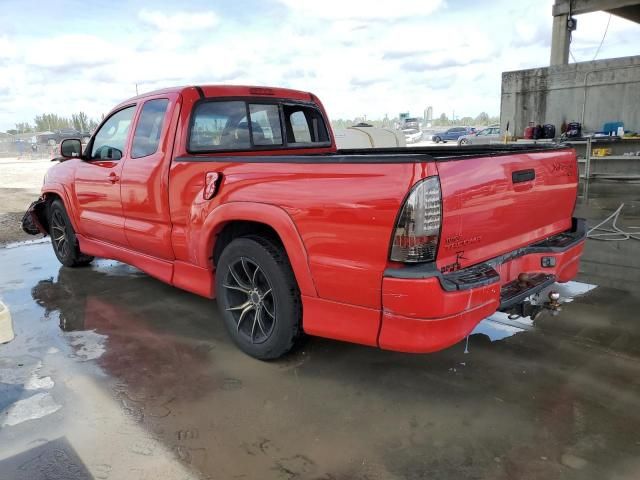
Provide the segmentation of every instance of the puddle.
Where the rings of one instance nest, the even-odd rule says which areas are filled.
[[[499,341],[525,331],[531,331],[534,327],[534,320],[529,317],[522,317],[515,319],[510,319],[508,314],[501,312],[497,312],[479,323],[470,335],[481,334],[486,335],[492,341]],[[557,283],[542,290],[537,296],[536,303],[545,302],[549,291],[557,291],[561,294],[561,303],[570,303],[577,297],[585,294],[597,287],[596,285],[573,281],[561,284]],[[465,349],[465,353],[468,353],[468,345]]]
[[[57,403],[49,391],[54,388],[54,382],[50,376],[41,376],[40,372],[43,368],[43,361],[35,361],[31,357],[24,357],[24,359],[16,358],[16,364],[10,365],[4,362],[0,371],[0,384],[2,388],[0,392],[0,428],[17,425],[26,421],[44,417],[60,409],[61,405]]]
[[[44,237],[31,240],[27,240],[16,242],[11,242],[6,244],[3,248],[7,249],[11,249],[25,246],[42,244],[45,243],[50,243],[50,237],[46,236],[48,237]]]
[[[19,400],[16,402],[4,412],[0,412],[2,419],[0,427],[14,426],[29,420],[39,419],[58,411],[61,407],[48,392],[39,392],[25,399]]]
[[[72,354],[81,361],[88,361],[97,359],[103,355],[105,351],[105,342],[108,336],[97,333],[91,329],[87,331],[77,331],[64,333],[64,336],[70,339],[69,344],[73,347],[74,353]]]

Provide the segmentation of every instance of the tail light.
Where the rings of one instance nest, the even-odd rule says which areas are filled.
[[[439,239],[441,222],[441,193],[439,180],[436,176],[423,179],[413,187],[401,209],[395,228],[390,256],[390,261],[413,263],[435,261]]]

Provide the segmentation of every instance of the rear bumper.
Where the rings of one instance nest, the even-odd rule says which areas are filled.
[[[468,335],[479,322],[496,311],[522,301],[523,295],[507,297],[508,288],[503,288],[507,283],[515,281],[520,273],[546,274],[551,281],[565,282],[574,278],[577,273],[586,235],[584,219],[574,219],[572,229],[540,242],[488,261],[450,274],[442,274],[433,264],[396,269],[386,269],[383,281],[383,307],[382,324],[378,340],[379,346],[386,349],[408,352],[423,353],[440,350],[456,343]],[[526,296],[535,293],[551,282],[547,281],[528,291]]]

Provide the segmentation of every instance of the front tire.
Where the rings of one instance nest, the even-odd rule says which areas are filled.
[[[291,350],[301,335],[301,325],[302,311],[299,289],[286,254],[282,247],[262,237],[242,237],[234,240],[224,249],[217,264],[216,273],[216,288],[218,305],[226,328],[236,345],[245,353],[260,360],[268,360],[280,357]]]
[[[440,137],[436,136],[433,141],[437,144],[440,143],[441,139]]]
[[[460,146],[464,145],[468,145],[470,143],[469,140],[465,139],[462,139],[458,142]]]
[[[77,238],[62,201],[56,199],[49,206],[48,213],[49,233],[51,237],[51,241],[54,252],[61,264],[68,267],[77,267],[87,265],[95,258],[84,254],[80,252]]]

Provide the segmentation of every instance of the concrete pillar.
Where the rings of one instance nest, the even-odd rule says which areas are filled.
[[[564,65],[568,64],[569,58],[570,36],[571,32],[567,28],[568,14],[564,14],[553,17],[552,37],[551,48],[550,65]]]

